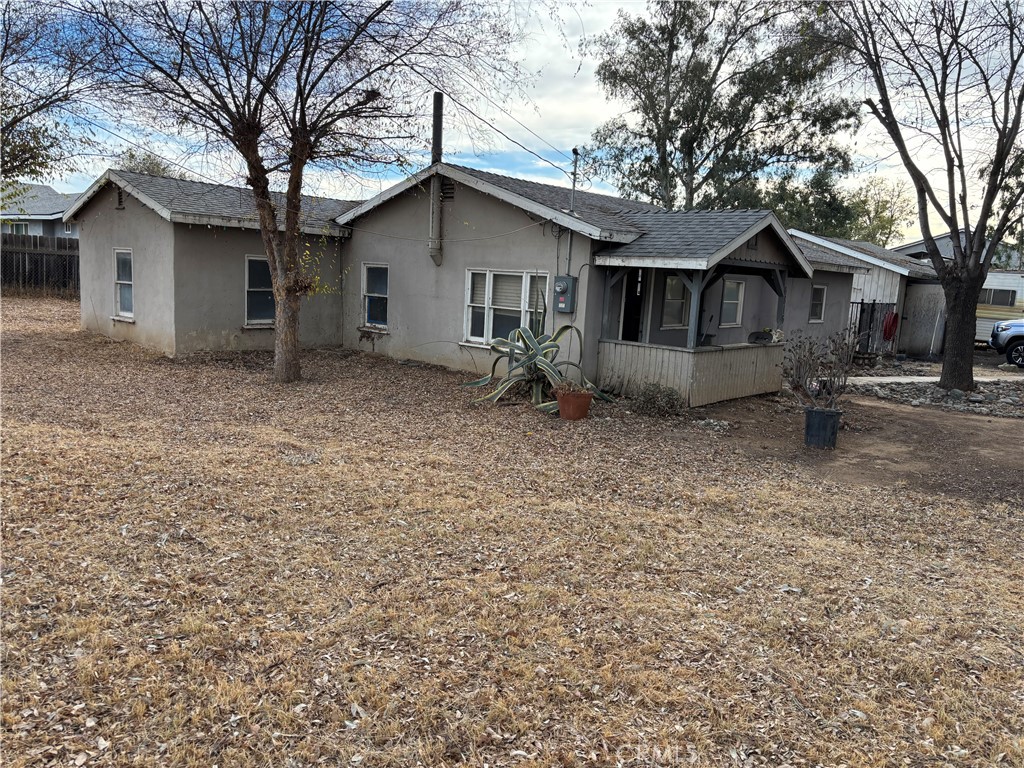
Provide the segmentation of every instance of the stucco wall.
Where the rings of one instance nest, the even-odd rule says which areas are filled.
[[[743,343],[747,342],[750,333],[767,328],[774,328],[777,324],[777,307],[778,297],[765,280],[759,276],[744,274],[726,274],[723,278],[708,288],[704,294],[704,302],[699,330],[714,336],[711,340],[712,345],[722,345]],[[724,327],[720,325],[722,314],[722,297],[725,280],[737,280],[745,283],[740,327]]]
[[[177,223],[174,227],[176,350],[179,354],[200,350],[237,350],[274,349],[274,332],[272,328],[245,328],[246,309],[245,280],[246,256],[265,256],[264,244],[258,231],[233,228],[196,226]],[[300,342],[307,347],[341,344],[342,317],[340,287],[340,259],[337,239],[308,237],[309,249],[321,272],[322,282],[333,292],[309,296],[303,299],[300,311],[299,328]]]
[[[941,285],[934,283],[916,283],[908,286],[903,311],[901,317],[898,351],[917,357],[928,357],[940,354],[944,346],[945,320],[945,299]]]
[[[352,223],[352,238],[342,246],[344,345],[398,358],[419,360],[477,373],[489,371],[494,355],[487,349],[465,343],[467,270],[484,269],[547,273],[548,330],[569,321],[586,330],[592,327],[593,292],[587,297],[593,269],[583,267],[591,251],[590,239],[574,234],[572,272],[580,275],[579,302],[575,316],[554,313],[553,278],[567,268],[568,232],[558,231],[510,205],[468,187],[456,183],[453,198],[445,200],[442,222],[444,256],[441,267],[435,265],[428,254],[429,199],[426,190],[410,189]],[[363,266],[367,263],[389,266],[388,328],[386,334],[365,331],[362,301]],[[596,375],[597,332],[592,332],[583,355],[585,368]],[[572,344],[571,359],[580,360],[578,344]]]
[[[77,216],[80,233],[81,327],[118,339],[131,341],[169,355],[175,354],[173,290],[173,226],[129,195],[124,195],[124,208],[118,210],[115,189],[112,185],[99,192]],[[133,254],[133,284],[134,318],[132,323],[115,321],[114,272],[113,248],[131,249]]]
[[[787,292],[785,314],[783,328],[787,338],[799,329],[804,335],[816,338],[824,338],[848,328],[850,323],[850,301],[853,279],[853,275],[849,273],[830,272],[823,269],[816,269],[812,279],[790,277],[787,281]],[[813,285],[826,285],[826,293],[823,322],[818,323],[810,322],[809,316]]]

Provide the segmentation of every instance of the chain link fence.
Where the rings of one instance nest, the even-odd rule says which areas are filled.
[[[79,241],[75,238],[53,237],[4,233],[0,237],[0,287],[6,295],[36,295],[77,298],[80,290],[79,259]]]

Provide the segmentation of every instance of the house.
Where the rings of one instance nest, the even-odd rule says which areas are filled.
[[[787,287],[788,301],[793,310],[787,311],[782,328],[787,339],[798,332],[814,338],[824,339],[837,333],[848,331],[851,323],[851,300],[855,278],[862,277],[870,271],[868,265],[860,260],[833,249],[824,247],[794,236],[794,240],[815,271],[811,278],[794,276],[789,278]],[[806,306],[806,313],[801,311]]]
[[[224,349],[273,349],[274,308],[269,270],[250,189],[174,179],[109,169],[86,190],[64,214],[65,221],[77,224],[80,232],[81,327],[118,339],[129,340],[171,356],[199,350]],[[337,344],[340,340],[341,316],[339,245],[342,231],[332,220],[356,203],[325,198],[303,197],[305,252],[317,265],[323,291],[303,298],[299,341],[308,346]]]
[[[4,206],[0,214],[0,232],[14,234],[74,238],[78,237],[77,225],[71,221],[63,222],[63,213],[75,200],[78,195],[59,193],[50,186],[39,184],[17,184],[21,192]]]
[[[941,352],[945,318],[943,292],[935,273],[930,264],[865,241],[855,241],[815,235],[791,229],[791,234],[802,247],[812,247],[857,260],[867,271],[854,275],[852,287],[850,327],[865,336],[864,347],[872,351],[902,353],[914,356],[930,356]],[[898,320],[891,336],[886,335],[886,318],[892,312]]]
[[[570,322],[583,331],[583,347],[565,349],[589,377],[611,392],[628,393],[651,381],[679,389],[691,406],[780,389],[782,344],[761,343],[764,329],[783,326],[789,278],[811,279],[813,267],[770,211],[666,211],[652,205],[513,178],[440,161],[335,219],[352,233],[343,245],[343,345],[478,372],[490,371],[493,356],[487,343],[547,311],[547,330]],[[799,315],[811,311],[804,306],[792,309]]]

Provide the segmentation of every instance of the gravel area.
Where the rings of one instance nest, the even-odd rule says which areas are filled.
[[[268,354],[216,354],[174,360],[78,330],[74,303],[3,299],[1,576],[4,766],[530,766],[983,766],[1024,764],[1024,524],[1017,482],[995,472],[1006,451],[985,459],[985,476],[965,449],[990,420],[993,434],[1006,433],[1006,421],[884,403],[851,404],[839,451],[813,453],[801,447],[802,412],[780,397],[754,398],[665,419],[635,416],[622,404],[598,404],[585,422],[564,423],[524,405],[472,406],[464,374],[333,349],[306,353],[303,382],[283,387],[270,382]]]
[[[908,404],[915,407],[929,406],[978,415],[1012,418],[1024,418],[1024,377],[1018,376],[1013,379],[979,382],[974,392],[965,392],[956,389],[946,390],[928,382],[887,383],[881,384],[851,384],[850,389],[851,394],[869,395],[882,399]]]

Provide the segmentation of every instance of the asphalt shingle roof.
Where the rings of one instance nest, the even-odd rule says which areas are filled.
[[[854,268],[867,269],[865,263],[855,258],[833,250],[825,248],[794,235],[794,240],[806,257],[815,267],[819,266],[826,270],[830,266],[839,266]]]
[[[665,257],[708,259],[729,243],[756,224],[771,216],[771,212],[766,210],[728,209],[709,211],[670,211],[634,212],[619,214],[643,235],[628,244],[605,249],[604,253],[625,257]]]
[[[623,214],[631,212],[664,212],[663,208],[652,204],[585,191],[576,190],[574,201],[574,212],[578,218],[602,229],[630,232],[639,231]],[[567,212],[570,206],[571,189],[563,187],[515,178],[458,165],[446,164],[451,167],[500,188],[550,208]]]
[[[3,209],[2,213],[5,217],[14,218],[21,216],[48,216],[58,219],[77,197],[77,194],[66,194],[58,192],[48,185],[34,184],[21,184],[25,189],[23,193],[13,200]]]
[[[252,190],[247,188],[163,177],[121,170],[110,170],[110,176],[122,179],[157,204],[175,215],[216,217],[228,219],[253,221],[254,226],[259,226]],[[362,202],[302,195],[302,225],[307,228],[328,228],[333,225],[333,219]],[[281,193],[271,192],[278,209],[279,222],[283,223],[285,195]]]
[[[866,241],[857,241],[831,237],[825,239],[853,250],[857,251],[902,268],[909,269],[909,277],[926,278],[935,278],[936,274],[933,268],[927,263],[876,245]]]

